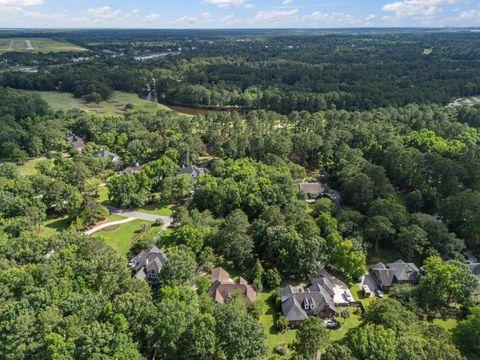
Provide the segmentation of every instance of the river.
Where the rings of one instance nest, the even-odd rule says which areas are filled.
[[[172,104],[161,99],[159,99],[155,93],[150,92],[146,95],[145,99],[153,102],[157,102],[165,106],[174,111],[185,114],[190,115],[205,115],[211,112],[222,112],[237,111],[241,113],[245,110],[241,109],[216,108],[201,108],[188,106],[178,105]]]

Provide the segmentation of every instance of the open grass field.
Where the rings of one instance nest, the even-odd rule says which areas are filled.
[[[87,50],[83,48],[68,42],[60,41],[55,40],[46,38],[2,38],[0,41],[0,53],[13,52],[24,52],[45,53],[52,52],[85,51]]]
[[[425,48],[423,51],[423,55],[428,55],[432,54],[433,50],[433,48]]]
[[[37,163],[43,160],[45,160],[45,158],[41,157],[42,158],[31,159],[24,163],[26,164],[19,165],[18,164],[17,169],[20,173],[21,174],[25,176],[30,176],[38,173],[37,169],[36,168]]]
[[[125,256],[127,255],[131,245],[133,237],[138,234],[138,233],[141,228],[142,224],[147,224],[151,225],[153,223],[148,221],[142,220],[135,220],[119,225],[112,227],[112,229],[107,229],[96,233],[92,236],[101,239],[108,245],[118,252],[120,255]],[[151,231],[154,232],[158,232],[159,228],[154,227]]]
[[[149,111],[155,112],[159,110],[170,110],[166,106],[139,98],[137,94],[128,93],[115,91],[109,100],[98,103],[87,103],[83,100],[78,98],[74,98],[71,93],[50,91],[22,91],[29,93],[37,93],[48,103],[53,110],[61,110],[66,111],[72,109],[79,109],[87,112],[105,116],[117,115],[125,113],[124,106],[131,103],[134,107]]]

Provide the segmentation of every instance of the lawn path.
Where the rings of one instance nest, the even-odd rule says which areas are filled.
[[[123,224],[132,221],[136,219],[132,217],[128,217],[127,219],[120,220],[106,223],[99,225],[85,232],[86,235],[91,235],[101,230],[111,226]]]
[[[120,215],[125,216],[128,218],[120,220],[106,223],[97,226],[85,232],[86,235],[91,235],[101,230],[111,226],[123,224],[137,219],[140,220],[151,221],[153,222],[159,219],[163,220],[164,226],[163,224],[162,230],[167,228],[173,223],[173,218],[165,216],[158,215],[134,211],[125,210],[109,206],[108,205],[108,209],[111,215]]]
[[[149,221],[155,221],[161,219],[164,224],[163,229],[167,228],[173,223],[173,218],[166,216],[158,215],[147,213],[142,212],[125,210],[109,206],[108,207],[110,214],[115,215],[120,215],[137,219]]]

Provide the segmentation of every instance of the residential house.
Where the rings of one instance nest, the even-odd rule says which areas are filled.
[[[72,147],[76,150],[78,151],[82,151],[85,147],[85,143],[86,143],[84,139],[74,134],[73,135],[67,138],[67,140]]]
[[[206,174],[207,170],[204,168],[198,167],[194,165],[187,165],[189,166],[185,166],[177,172],[177,175],[186,174],[187,174],[193,177],[195,181],[197,181],[199,177],[205,174]]]
[[[218,303],[222,304],[226,302],[233,292],[239,292],[244,295],[248,303],[253,303],[256,299],[257,294],[253,287],[250,285],[248,283],[244,278],[240,277],[235,281],[231,279],[229,274],[223,268],[219,267],[212,270],[211,281],[212,285],[209,291],[210,296]]]
[[[387,264],[379,263],[370,267],[369,271],[383,291],[389,291],[395,283],[404,284],[406,283],[411,284],[417,284],[421,274],[419,269],[414,263],[406,263],[401,260],[395,261],[397,262]]]
[[[165,253],[161,252],[159,248],[154,245],[150,251],[143,251],[129,261],[129,266],[135,271],[134,278],[135,278],[153,283],[156,283],[159,279],[160,274],[161,270],[167,261],[167,256]]]
[[[109,151],[110,150],[101,149],[100,151],[96,153],[96,157],[99,158],[104,158],[109,159],[114,163],[118,163],[121,159],[119,156],[114,153]]]
[[[313,316],[319,317],[323,319],[334,317],[336,313],[334,299],[331,290],[333,290],[323,286],[320,282],[317,282],[310,287],[304,290],[290,285],[280,291],[282,312],[292,328],[299,323]]]
[[[310,183],[306,182],[302,182],[297,184],[297,191],[300,192],[304,192],[306,195],[308,200],[314,200],[318,198],[320,196],[325,194],[327,190],[327,188],[326,184],[324,184],[317,182]]]
[[[128,167],[124,169],[119,173],[122,174],[132,174],[132,175],[137,173],[144,169],[144,165],[139,165],[137,162],[136,165],[132,167]]]

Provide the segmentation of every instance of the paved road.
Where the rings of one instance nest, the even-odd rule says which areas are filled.
[[[14,41],[12,40],[9,45],[8,50],[12,50],[13,45]]]
[[[135,220],[135,218],[129,217],[129,218],[111,222],[105,223],[95,227],[85,232],[86,235],[91,235],[103,229],[111,226],[118,225],[129,222]]]
[[[149,221],[157,221],[155,220],[160,219],[162,220],[164,224],[163,228],[167,228],[172,224],[173,220],[171,217],[164,216],[135,211],[133,211],[125,210],[109,206],[108,208],[110,212],[110,214],[115,215],[120,215],[137,219]]]
[[[142,220],[149,221],[153,222],[160,218],[163,222],[162,230],[168,228],[173,223],[173,218],[165,216],[158,215],[141,212],[125,210],[109,206],[108,205],[108,209],[111,215],[119,215],[127,217],[126,219],[105,223],[97,226],[85,232],[86,235],[90,235],[110,226],[118,225],[132,221],[137,219]]]
[[[30,40],[26,40],[27,51],[28,50],[34,50],[34,48]]]

